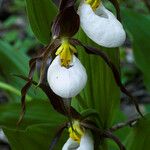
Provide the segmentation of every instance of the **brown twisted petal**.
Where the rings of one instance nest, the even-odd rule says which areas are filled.
[[[28,91],[32,84],[32,81],[36,66],[37,60],[41,58],[43,56],[41,55],[40,55],[36,57],[31,59],[29,62],[29,66],[30,70],[29,69],[28,79],[26,83],[21,90],[21,108],[22,108],[19,119],[17,123],[18,126],[21,122],[25,113],[26,109],[26,105],[25,101],[26,95]]]
[[[65,109],[65,108],[62,98],[57,95],[54,93],[53,92],[49,86],[45,84],[41,83],[39,86],[39,89],[40,87],[45,94],[46,94],[49,99],[50,102],[55,110],[63,115],[68,117],[68,115]],[[77,119],[81,118],[80,112],[79,114],[71,105],[70,109],[70,113],[71,117]],[[28,82],[29,81],[31,80],[27,77],[20,75],[15,75],[18,77]],[[32,84],[36,86],[38,85],[38,83],[32,80],[31,83]]]
[[[50,43],[45,49],[45,50],[42,55],[43,57],[42,58],[42,62],[40,70],[40,77],[38,85],[41,83],[42,83],[44,77],[46,65],[47,61],[51,54],[52,56],[52,54],[56,52],[55,51],[60,45],[60,39],[56,39]]]
[[[29,65],[30,71],[29,69],[28,79],[26,83],[21,90],[21,109],[22,107],[19,119],[17,123],[18,126],[21,122],[25,113],[26,109],[26,105],[25,101],[26,95],[30,87],[31,87],[34,74],[36,66],[38,60],[43,59],[44,59],[43,62],[44,65],[45,63],[45,59],[47,58],[47,54],[48,56],[50,51],[51,52],[57,48],[59,44],[58,40],[57,39],[55,40],[50,44],[49,45],[49,46],[42,49],[42,53],[37,56],[33,58],[29,61]],[[43,82],[42,81],[43,75],[44,75],[45,67],[42,67],[40,74],[40,79],[39,83]]]

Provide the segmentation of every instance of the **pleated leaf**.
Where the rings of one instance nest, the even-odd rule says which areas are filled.
[[[63,116],[59,114],[53,109],[48,101],[39,101],[35,100],[33,101],[27,102],[27,111],[22,122],[20,126],[16,126],[16,122],[18,121],[20,110],[20,103],[7,104],[3,105],[0,106],[0,125],[8,139],[9,142],[12,150],[27,150],[25,149],[34,150],[38,150],[42,149],[44,150],[48,150],[50,144],[54,136],[57,129],[65,120]],[[64,141],[62,137],[59,143],[61,147],[64,142]],[[61,149],[59,146],[57,149]]]
[[[25,82],[23,80],[19,79],[12,74],[26,75],[25,76],[28,74],[28,65],[29,57],[25,54],[18,50],[15,50],[11,45],[4,41],[0,40],[0,77],[1,81],[7,82],[9,84],[19,90],[21,89]],[[38,89],[36,94],[35,95],[35,91],[33,88],[28,94],[32,96],[33,97],[41,98],[43,99],[44,97],[41,91],[40,93]],[[16,101],[20,100],[20,97],[14,97],[11,93],[10,99],[14,100],[12,101],[18,100]]]
[[[54,18],[57,13],[57,9],[55,5],[53,4],[52,0],[26,0],[27,12],[30,24],[33,31],[38,40],[44,44],[48,44],[50,42],[51,34],[51,25]]]
[[[27,108],[26,113],[21,123],[18,127],[18,129],[25,129],[29,126],[37,124],[42,124],[47,123],[45,124],[57,123],[61,123],[64,118],[64,117],[56,112],[52,107],[49,101],[43,100],[33,100],[28,102],[27,103]],[[20,113],[20,103],[9,103],[11,104],[6,104],[0,105],[0,126],[11,128],[13,129],[17,127],[16,124],[18,120]]]
[[[20,130],[3,128],[3,130],[8,138],[9,142],[10,140],[10,145],[12,150],[42,150],[49,150],[49,147],[55,132],[58,126],[58,124],[40,124],[42,125],[38,124],[40,125],[30,126],[25,130]],[[62,147],[65,142],[66,139],[63,137],[58,141],[60,142],[56,145],[55,150],[61,150]]]

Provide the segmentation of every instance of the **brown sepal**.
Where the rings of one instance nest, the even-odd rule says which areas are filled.
[[[29,69],[28,79],[26,83],[21,90],[21,108],[22,108],[19,119],[17,123],[18,126],[21,122],[25,113],[26,109],[26,102],[25,104],[26,95],[30,87],[31,87],[34,74],[36,67],[37,61],[41,59],[43,59],[43,61],[40,73],[40,78],[39,83],[42,82],[43,76],[44,76],[45,68],[45,64],[48,58],[46,57],[48,57],[50,52],[51,52],[57,48],[59,44],[58,39],[57,39],[54,41],[42,50],[43,52],[37,56],[33,58],[29,61],[29,65],[30,71]]]
[[[70,7],[74,6],[76,0],[60,0],[59,9],[61,11],[68,7]]]
[[[57,16],[52,26],[52,36],[57,38],[58,37],[71,37],[75,35],[79,29],[80,22],[79,17],[75,10],[73,6],[65,8],[61,11],[60,12]]]

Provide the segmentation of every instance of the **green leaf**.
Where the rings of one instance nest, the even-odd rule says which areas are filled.
[[[9,84],[19,90],[22,88],[25,82],[25,81],[14,76],[13,74],[17,74],[27,76],[28,74],[28,68],[29,70],[28,64],[29,58],[26,54],[21,52],[21,51],[15,49],[10,45],[8,43],[1,40],[0,41],[0,68],[1,72],[0,77],[1,75],[1,80],[2,80],[8,84]],[[37,90],[36,94],[34,88],[32,88],[29,93],[29,95],[35,98],[36,96],[38,99],[43,97],[45,97],[44,96],[40,90]],[[14,101],[15,101],[15,97],[11,97],[13,100]],[[20,97],[18,97],[17,100],[20,100]],[[12,96],[12,94],[10,95]]]
[[[149,114],[144,117],[146,118],[142,118],[137,124],[136,127],[133,128],[131,133],[130,134],[126,143],[127,147],[127,150],[149,150],[150,148],[150,114]]]
[[[23,120],[20,126],[16,126],[16,123],[18,119],[20,110],[20,104],[16,103],[10,104],[0,105],[0,125],[2,128],[10,143],[12,150],[27,150],[25,149],[34,150],[41,150],[39,149],[47,150],[54,136],[57,129],[60,125],[60,124],[64,123],[65,119],[63,116],[54,111],[51,107],[49,102],[47,101],[38,101],[34,100],[34,101],[27,102],[27,111]],[[65,142],[63,137],[59,142],[57,147],[62,145]],[[67,139],[68,135],[64,134]],[[58,148],[58,150],[61,149],[60,147]]]
[[[11,145],[12,150],[39,150],[43,149],[44,150],[48,150],[53,137],[54,137],[54,135],[58,126],[58,124],[46,124],[42,125],[37,125],[28,127],[26,130],[22,131],[23,130],[19,130],[13,129],[15,130],[4,128],[3,129],[3,130],[5,134],[10,142],[10,147]],[[59,141],[55,148],[55,150],[60,150],[65,142],[66,139],[65,136],[67,137],[65,132]]]
[[[90,55],[86,53],[83,49],[78,47],[78,49],[79,57],[86,69],[88,76],[88,81],[86,87],[81,94],[82,99],[78,99],[78,103],[74,104],[78,109],[82,111],[83,109],[81,104],[80,106],[80,101],[83,99],[86,104],[86,109],[91,108],[95,109],[99,114],[102,123],[101,126],[103,129],[111,126],[117,110],[119,107],[119,90],[115,82],[114,78],[110,69],[102,59],[98,56]],[[84,34],[82,30],[81,29],[76,37],[82,41],[85,45],[94,46],[98,48],[103,49],[109,56],[116,66],[118,66],[119,62],[119,53],[117,49],[106,49],[102,48],[95,44]]]
[[[53,4],[52,0],[26,0],[27,10],[27,12],[31,27],[34,33],[38,40],[44,44],[48,44],[50,42],[51,32],[51,24],[54,17],[57,12],[56,6]]]
[[[122,15],[123,23],[132,41],[133,50],[135,58],[137,65],[142,72],[144,76],[145,81],[145,85],[146,83],[148,89],[150,90],[150,71],[149,67],[150,63],[150,60],[148,56],[150,56],[150,43],[149,45],[150,34],[149,30],[150,24],[150,15],[143,15],[139,12],[135,12],[129,9],[122,9]]]
[[[18,129],[25,129],[29,126],[37,124],[42,124],[47,123],[45,124],[54,123],[63,123],[64,119],[64,117],[56,112],[51,106],[50,102],[42,100],[31,100],[33,101],[28,101],[27,104],[26,114],[25,115],[22,122],[21,123],[19,127],[18,125]],[[14,129],[17,127],[16,124],[19,118],[20,111],[21,107],[20,108],[20,103],[12,103],[10,104],[6,104],[0,105],[0,126],[9,128]]]
[[[18,89],[22,87],[24,83],[23,81],[20,81],[15,77],[11,74],[22,74],[27,75],[28,65],[29,58],[24,54],[21,52],[17,50],[14,50],[8,43],[1,40],[0,41],[0,66],[1,74],[3,81],[4,81],[10,84],[14,87],[18,88]]]

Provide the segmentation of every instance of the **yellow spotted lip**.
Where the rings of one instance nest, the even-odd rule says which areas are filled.
[[[62,66],[67,67],[65,68],[69,67],[73,57],[74,52],[75,53],[77,53],[77,51],[75,47],[69,43],[68,39],[63,39],[62,42],[61,46],[58,48],[55,54],[58,55],[60,55],[61,65]]]

